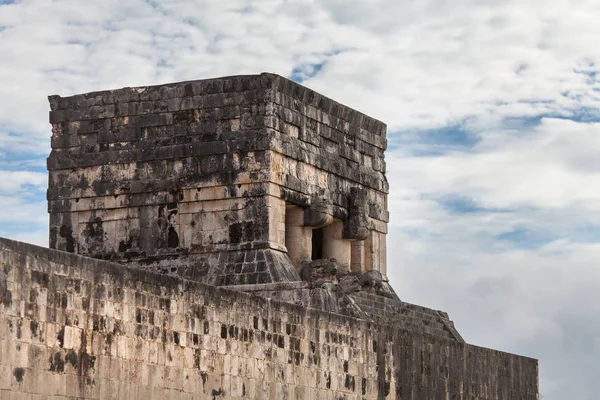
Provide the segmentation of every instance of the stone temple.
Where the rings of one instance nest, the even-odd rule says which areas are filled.
[[[52,150],[47,162],[49,176],[50,250],[0,238],[0,399],[349,399],[455,400],[490,399],[538,400],[538,360],[467,345],[446,313],[403,302],[387,281],[386,239],[388,219],[384,152],[387,144],[385,124],[282,77],[267,73],[89,93],[70,97],[49,96]]]

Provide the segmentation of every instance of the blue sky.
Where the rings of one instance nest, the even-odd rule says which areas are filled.
[[[0,2],[0,235],[47,245],[47,232],[45,159],[49,151],[48,94],[68,95],[87,91],[267,71],[286,76],[388,123],[387,167],[390,184],[389,206],[391,217],[388,250],[388,275],[402,299],[448,311],[463,336],[472,343],[539,358],[543,400],[596,399],[600,351],[600,303],[594,300],[600,284],[600,81],[599,77],[600,2],[556,0],[541,6],[538,0],[476,1],[325,0],[321,2],[270,0],[216,2],[200,0],[144,1],[140,0],[25,0]]]

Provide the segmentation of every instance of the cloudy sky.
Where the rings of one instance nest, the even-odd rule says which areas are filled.
[[[448,311],[467,342],[539,358],[541,390],[544,400],[597,400],[600,372],[600,197],[600,35],[600,2],[592,0],[369,0],[213,0],[0,0],[0,235],[47,246],[46,184],[45,159],[49,151],[48,94],[67,95],[94,90],[267,71],[286,76],[388,123],[389,149],[387,155],[390,195],[389,276],[402,299]]]

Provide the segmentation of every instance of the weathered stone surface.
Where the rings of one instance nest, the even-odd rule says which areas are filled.
[[[330,199],[317,196],[313,196],[311,199],[310,204],[304,211],[304,225],[315,228],[320,228],[329,225],[333,221],[332,212],[332,204]]]
[[[370,290],[376,292],[376,293],[380,291],[383,285],[383,278],[380,272],[375,270],[371,270],[363,273],[360,277],[360,284],[362,289],[366,290]]]
[[[434,334],[435,321],[421,333],[383,319],[379,322],[362,320],[150,272],[0,238],[0,263],[14,266],[6,275],[11,301],[0,304],[0,398],[148,399],[152,398],[203,399],[316,399],[320,398],[371,399],[493,399],[536,400],[538,395],[536,360],[477,347]],[[425,310],[412,305],[403,310],[414,315]],[[313,295],[329,302],[325,291]],[[298,283],[283,283],[291,288]]]
[[[338,283],[343,294],[356,292],[360,291],[362,287],[361,287],[359,279],[354,275],[345,275],[338,280]]]
[[[316,286],[319,286],[326,282],[337,281],[336,278],[339,270],[345,268],[338,263],[335,259],[320,259],[305,263],[301,271],[301,276],[303,280],[311,283]]]
[[[267,251],[280,261],[269,265],[269,282],[300,279],[293,265],[286,257],[285,224],[285,204],[305,207],[305,227],[326,227],[336,221],[347,221],[346,239],[365,240],[370,234],[375,237],[355,264],[385,272],[385,258],[381,257],[387,224],[386,195],[388,189],[382,166],[386,144],[384,124],[277,75],[261,74],[90,93],[68,97],[51,96],[52,151],[48,159],[49,179],[50,244],[52,248],[103,259],[132,263],[214,284],[242,284],[255,281],[254,277],[220,279],[211,262],[225,252],[239,254],[257,250]],[[350,258],[349,248],[329,255]]]
[[[344,225],[343,238],[357,240],[365,240],[368,236],[369,232],[368,225],[368,191],[363,188],[353,187],[350,191],[348,211],[348,217]]]

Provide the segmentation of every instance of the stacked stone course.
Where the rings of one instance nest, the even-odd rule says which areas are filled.
[[[263,74],[178,83],[153,87],[129,88],[67,97],[51,96],[52,152],[48,160],[50,176],[48,193],[52,248],[118,261],[136,262],[216,285],[249,284],[299,280],[297,274],[285,256],[285,203],[306,207],[321,199],[332,205],[326,212],[341,220],[352,220],[356,227],[345,231],[347,235],[365,238],[370,251],[363,268],[385,271],[385,237],[388,222],[384,153],[386,144],[384,124],[288,80],[271,74]],[[365,188],[363,204],[365,215],[349,216],[351,190],[358,186]],[[266,252],[267,268],[247,264],[254,256],[246,251],[257,249]],[[233,259],[246,273],[223,271],[229,257]]]
[[[0,239],[0,267],[7,279],[8,290],[0,305],[0,399],[147,399],[152,398],[181,399],[430,399],[537,399],[537,360],[530,359],[469,345],[439,336],[417,333],[382,322],[374,323],[202,284],[8,240]]]

